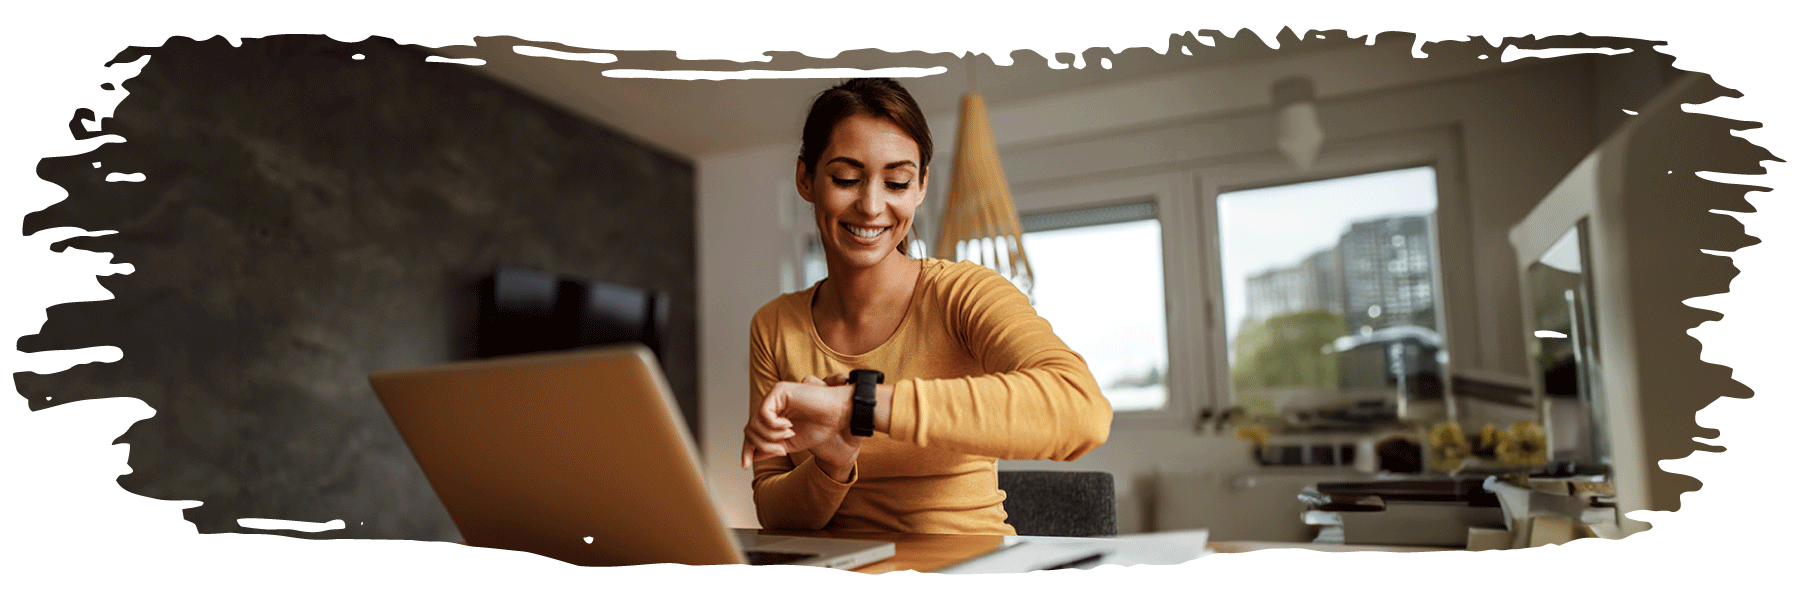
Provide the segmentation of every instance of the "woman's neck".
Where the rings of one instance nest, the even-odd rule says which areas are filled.
[[[869,327],[889,329],[898,322],[908,308],[923,262],[896,252],[875,265],[860,269],[839,265],[830,265],[828,277],[815,296],[815,312],[857,330]]]

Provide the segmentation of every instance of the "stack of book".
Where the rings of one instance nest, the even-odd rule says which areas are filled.
[[[1506,530],[1480,532],[1490,539],[1477,547],[1475,530],[1471,532],[1471,549],[1522,548],[1564,543],[1577,539],[1592,537],[1616,539],[1623,536],[1618,523],[1612,485],[1601,476],[1544,477],[1509,476],[1488,478],[1483,487],[1497,495],[1507,516]]]
[[[1329,543],[1422,546],[1467,547],[1470,528],[1506,528],[1507,524],[1498,497],[1483,488],[1483,478],[1442,479],[1409,478],[1365,482],[1319,483],[1307,488],[1300,496],[1308,508],[1302,515],[1303,522],[1320,528],[1315,543]]]

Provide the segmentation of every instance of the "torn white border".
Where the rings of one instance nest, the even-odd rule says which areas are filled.
[[[876,580],[807,569],[682,568],[579,569],[528,555],[421,542],[304,540],[258,535],[199,536],[179,515],[186,503],[156,501],[125,493],[112,481],[125,466],[125,454],[110,442],[150,410],[133,399],[88,400],[29,414],[15,394],[0,410],[0,461],[10,485],[0,505],[13,521],[2,547],[12,559],[3,585],[94,595],[149,591],[214,596],[250,593],[460,596],[533,595],[581,590],[610,596],[621,590],[716,596],[852,590],[857,597],[916,597],[933,592],[1101,597],[1122,592],[1314,597],[1342,583],[1384,574],[1402,577],[1410,591],[1492,596],[1603,590],[1610,595],[1712,595],[1737,589],[1783,589],[1787,558],[1780,521],[1757,518],[1795,490],[1784,459],[1797,411],[1787,342],[1797,338],[1792,309],[1795,206],[1790,166],[1776,163],[1754,183],[1777,190],[1749,195],[1759,212],[1741,217],[1762,244],[1732,254],[1740,273],[1731,294],[1704,302],[1727,318],[1695,328],[1707,361],[1729,365],[1758,394],[1751,400],[1723,399],[1697,415],[1701,426],[1721,428],[1726,451],[1664,464],[1702,479],[1706,488],[1684,498],[1681,512],[1650,516],[1658,528],[1620,543],[1578,542],[1562,548],[1471,554],[1325,556],[1292,551],[1216,556],[1178,567],[1115,569],[1006,578],[955,578],[894,574]],[[404,6],[321,0],[256,8],[216,1],[144,3],[100,1],[62,7],[41,3],[10,15],[18,33],[4,41],[14,75],[4,156],[0,160],[8,283],[3,331],[9,340],[36,331],[46,305],[93,295],[93,273],[119,269],[78,255],[48,253],[45,239],[20,237],[19,218],[62,198],[62,192],[33,173],[39,158],[82,153],[107,139],[73,141],[66,126],[76,107],[111,114],[101,83],[121,76],[100,66],[127,46],[160,46],[169,35],[255,37],[296,32],[325,33],[346,42],[377,34],[424,45],[468,44],[474,36],[498,33],[603,50],[678,49],[682,58],[764,62],[764,50],[792,50],[823,57],[854,48],[986,52],[1005,65],[1015,49],[1077,53],[1089,47],[1163,46],[1178,30],[1255,28],[1268,40],[1282,25],[1344,27],[1354,36],[1383,31],[1416,31],[1425,39],[1582,32],[1666,41],[1680,68],[1708,73],[1748,97],[1711,103],[1700,110],[1766,125],[1742,137],[1794,161],[1794,56],[1786,19],[1773,18],[1778,4],[1732,0],[1651,8],[1640,2],[1517,2],[1456,10],[1435,2],[1219,4],[1107,2],[1108,12],[1030,5],[990,8],[964,2],[841,5],[843,12],[798,5],[724,4],[706,7],[612,9],[525,1],[488,5],[442,2]],[[29,362],[9,345],[0,352],[9,373]]]
[[[343,519],[334,519],[324,523],[315,522],[262,518],[240,518],[236,520],[240,527],[264,530],[284,530],[314,533],[344,529],[346,525]]]

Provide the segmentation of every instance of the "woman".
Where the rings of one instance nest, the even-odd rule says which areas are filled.
[[[1075,459],[1106,441],[1112,413],[1084,361],[1061,342],[1015,286],[992,270],[978,265],[908,257],[904,251],[914,216],[924,199],[932,146],[925,119],[906,90],[891,79],[855,79],[817,96],[806,120],[795,176],[800,196],[813,205],[829,276],[810,289],[781,296],[757,311],[751,328],[751,417],[745,428],[743,464],[754,467],[754,498],[762,527],[773,529],[821,529],[1010,534],[997,485],[996,459]],[[881,371],[885,383],[850,385],[851,371]],[[872,415],[852,407],[858,386],[874,393]],[[857,419],[874,431],[852,431]]]

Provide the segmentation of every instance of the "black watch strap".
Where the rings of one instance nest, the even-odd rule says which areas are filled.
[[[857,369],[849,374],[850,383],[854,386],[853,391],[850,421],[850,430],[852,435],[870,438],[874,433],[874,415],[876,403],[876,385],[883,383],[885,378],[882,372],[871,370]]]

